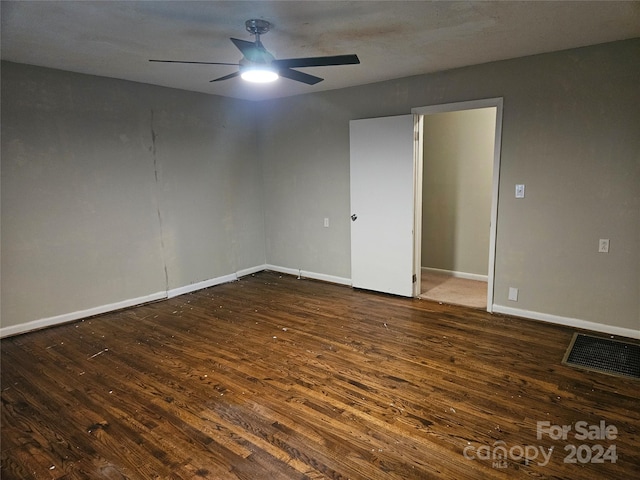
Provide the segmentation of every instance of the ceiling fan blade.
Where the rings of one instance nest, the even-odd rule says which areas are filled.
[[[248,53],[250,55],[257,47],[255,43],[249,41],[233,38],[229,38],[234,44],[242,53],[246,58]]]
[[[153,62],[171,63],[190,64],[194,64],[217,65],[233,65],[237,66],[240,64],[236,63],[213,62],[195,61],[189,61],[169,60],[165,60],[151,59],[148,61]]]
[[[294,70],[287,68],[280,68],[277,73],[282,77],[283,77],[310,85],[314,85],[322,81],[322,78],[318,77]]]
[[[209,81],[211,82],[216,82],[225,80],[229,79],[234,78],[240,75],[240,74],[239,70],[238,72],[235,72],[222,77],[217,78],[212,80]]]
[[[244,58],[248,61],[251,62],[263,64],[270,63],[274,58],[272,54],[266,50],[264,46],[259,41],[251,42],[234,38],[230,39],[242,53]]]
[[[360,62],[359,58],[354,54],[350,55],[327,56],[319,57],[295,58],[275,60],[271,63],[278,67],[291,68],[326,66],[340,65],[359,64]]]

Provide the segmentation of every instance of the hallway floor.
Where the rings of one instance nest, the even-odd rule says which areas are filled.
[[[487,308],[487,282],[454,277],[446,274],[423,270],[421,277],[421,293],[420,298],[443,303],[459,305],[475,308],[483,309]]]

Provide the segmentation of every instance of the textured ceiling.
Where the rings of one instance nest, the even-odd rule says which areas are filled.
[[[108,1],[1,1],[1,57],[5,60],[226,96],[255,100],[301,94],[358,85],[493,61],[631,38],[640,37],[640,2],[486,1],[478,2],[418,1]],[[251,18],[261,18],[273,23],[272,31],[262,37],[263,45],[278,58],[332,55],[356,53],[362,61],[360,65],[299,69],[326,79],[313,87],[283,78],[270,85],[247,84],[238,78],[216,83],[208,81],[233,72],[236,67],[149,63],[150,58],[229,62],[237,62],[241,55],[228,38],[253,39],[244,28],[244,21]]]

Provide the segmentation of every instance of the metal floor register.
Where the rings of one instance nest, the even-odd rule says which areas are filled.
[[[640,378],[640,344],[636,344],[627,342],[575,333],[564,358],[562,363],[571,366],[613,375],[636,378]]]

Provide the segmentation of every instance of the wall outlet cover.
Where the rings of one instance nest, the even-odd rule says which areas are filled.
[[[601,253],[608,253],[609,251],[609,239],[600,239],[599,242],[599,247],[598,252]]]

